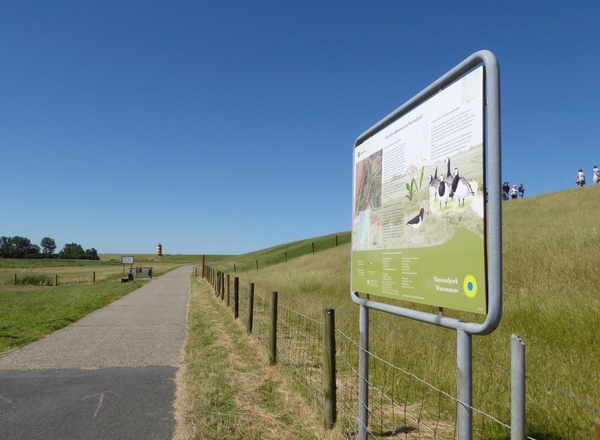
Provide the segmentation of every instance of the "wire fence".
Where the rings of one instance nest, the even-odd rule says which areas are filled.
[[[361,377],[359,370],[359,357],[362,351],[357,328],[358,312],[340,309],[337,315],[348,315],[357,324],[353,327],[335,328],[335,390],[337,426],[343,438],[359,438],[361,430],[368,438],[429,439],[457,439],[457,405],[466,405],[455,397],[456,388],[445,389],[393,363],[391,353],[367,351],[369,370],[368,378]],[[326,406],[326,393],[324,381],[324,325],[321,312],[326,307],[318,302],[304,300],[297,296],[279,294],[276,331],[277,361],[300,387],[305,398],[319,411]],[[527,397],[533,403],[526,408],[538,422],[527,431],[531,440],[591,438],[595,419],[600,415],[599,410],[590,407],[579,397],[527,375]],[[511,389],[511,370],[480,358],[474,357],[474,370],[496,382],[493,388],[500,391],[479,404],[478,408],[470,407],[472,414],[472,439],[511,439],[510,393]],[[238,305],[239,317],[265,347],[269,348],[271,291],[239,277]],[[457,355],[455,348],[397,329],[371,322],[372,330],[393,339],[414,338],[428,350],[436,350],[447,353],[449,357]],[[552,434],[543,429],[557,413],[535,404],[541,394],[552,394],[553,405],[560,406],[561,421],[552,420]],[[368,426],[359,426],[359,411],[366,406],[359,399],[360,379],[366,379],[368,390]],[[223,297],[223,291],[231,292],[231,284],[220,287],[214,279],[218,276],[208,271],[217,295]],[[497,399],[505,400],[506,404],[498,411]],[[580,428],[582,420],[588,428],[584,434]],[[596,421],[597,436],[600,436],[600,423]],[[489,375],[491,368],[499,374]],[[232,300],[229,307],[236,307]]]
[[[48,273],[35,273],[30,271],[23,273],[9,273],[5,270],[4,273],[0,273],[0,284],[10,286],[54,286],[64,285],[85,284],[89,284],[106,279],[108,277],[104,274],[96,274],[96,272],[82,273],[56,273],[52,274]]]
[[[231,263],[230,270],[235,274],[239,272],[245,272],[287,262],[289,260],[312,253],[311,254],[349,243],[351,239],[350,233],[341,233],[318,238],[309,243],[304,241],[286,246],[282,248],[275,248],[268,252],[262,254],[251,262],[237,263]]]

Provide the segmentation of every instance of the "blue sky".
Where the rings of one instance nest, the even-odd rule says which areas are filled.
[[[576,171],[583,167],[590,182],[592,165],[600,162],[600,1],[561,2],[333,1],[152,1],[0,1],[0,127],[1,193],[0,235],[27,237],[36,244],[49,235],[60,247],[72,241],[102,253],[153,253],[160,241],[166,254],[239,254],[279,244],[352,229],[352,146],[358,136],[471,54],[485,48],[497,56],[501,72],[503,180],[525,184],[527,196],[573,188]]]

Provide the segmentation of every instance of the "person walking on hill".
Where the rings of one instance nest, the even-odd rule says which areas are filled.
[[[510,195],[513,200],[517,198],[518,192],[517,187],[518,186],[514,185],[513,186],[510,190]]]
[[[524,193],[525,189],[524,188],[524,184],[521,183],[518,189],[518,193],[520,198],[522,198],[524,197]]]
[[[509,195],[510,187],[508,182],[504,182],[503,186],[502,184],[503,200],[509,200]]]
[[[581,187],[583,187],[585,184],[585,176],[581,168],[578,172],[577,174],[575,182]]]
[[[600,168],[599,170],[597,166],[595,163],[593,170],[593,181],[596,185],[596,183],[600,183]]]

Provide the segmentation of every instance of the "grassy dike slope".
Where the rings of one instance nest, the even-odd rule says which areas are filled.
[[[527,345],[527,417],[528,435],[540,439],[560,439],[591,438],[593,430],[593,419],[599,415],[593,410],[600,407],[600,254],[600,230],[597,207],[600,203],[600,185],[503,202],[503,273],[504,299],[503,318],[499,327],[492,335],[474,338],[474,403],[476,407],[510,424],[510,335],[519,334]],[[349,298],[350,246],[343,246],[292,260],[285,263],[237,274],[266,289],[280,291],[280,302],[318,319],[322,310],[314,302],[348,312],[337,315],[337,326],[356,337],[358,328],[357,307]],[[371,351],[455,396],[456,376],[455,332],[376,312],[372,312]],[[210,265],[230,273],[226,258]],[[451,311],[452,316],[470,320],[479,318]],[[501,434],[488,431],[484,438],[503,438]],[[236,261],[243,264],[244,256],[237,256]],[[452,417],[451,408],[445,416]]]

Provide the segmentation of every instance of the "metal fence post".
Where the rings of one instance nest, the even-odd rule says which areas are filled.
[[[253,324],[253,317],[254,295],[254,283],[249,283],[248,294],[248,317],[247,328],[248,334],[252,334]]]
[[[526,382],[525,377],[526,373],[525,350],[525,345],[521,338],[514,333],[511,337],[511,440],[526,440],[526,410],[525,406],[526,392]]]
[[[269,342],[269,365],[275,365],[277,361],[277,322],[278,296],[278,292],[272,290],[270,301],[270,319]]]
[[[472,336],[461,329],[457,329],[457,397],[459,401],[457,407],[458,440],[472,440]]]
[[[238,277],[234,277],[234,319],[237,319],[239,316],[239,279]]]
[[[368,414],[368,391],[369,363],[369,309],[363,305],[360,305],[359,318],[360,343],[359,356],[359,400],[358,417],[359,427],[358,431],[359,435],[359,440],[367,440]]]
[[[336,409],[336,359],[335,354],[336,350],[335,337],[335,314],[334,309],[323,308],[323,329],[322,333],[323,341],[323,376],[324,398],[324,425],[325,429],[332,429],[336,421],[337,414]]]

